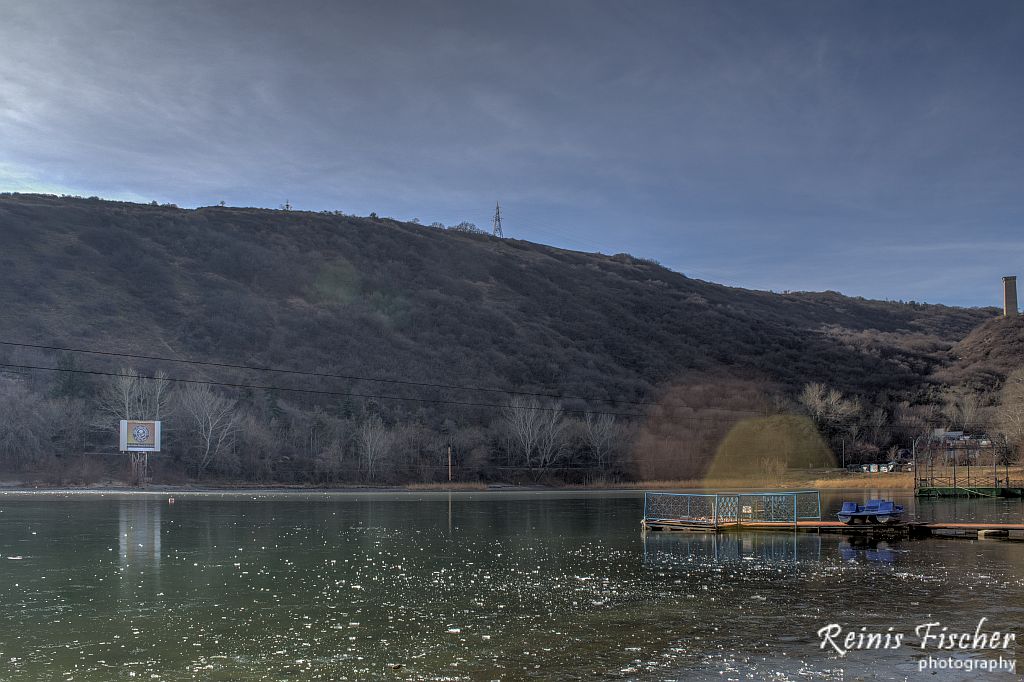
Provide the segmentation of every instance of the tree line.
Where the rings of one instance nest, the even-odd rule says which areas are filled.
[[[609,414],[568,415],[559,402],[514,397],[487,422],[447,418],[437,423],[380,407],[378,403],[349,401],[333,406],[301,404],[264,391],[236,395],[211,383],[174,382],[162,371],[143,377],[133,368],[121,368],[111,377],[95,382],[73,374],[60,375],[51,383],[38,376],[0,373],[0,469],[13,474],[37,474],[61,482],[88,482],[125,466],[116,457],[118,422],[124,418],[162,421],[162,452],[150,459],[156,478],[169,482],[216,480],[258,483],[337,484],[354,483],[383,484],[448,480],[448,456],[451,451],[453,480],[590,480],[596,477],[621,478],[627,474],[628,427]]]
[[[117,426],[120,419],[157,419],[163,422],[164,451],[152,459],[155,478],[163,482],[205,481],[334,485],[448,481],[448,457],[451,452],[453,481],[587,482],[632,479],[686,479],[748,470],[768,478],[779,475],[781,466],[823,466],[817,442],[847,464],[890,459],[936,428],[992,433],[1015,455],[1024,447],[1024,369],[1012,373],[998,392],[987,393],[949,387],[939,403],[912,405],[905,401],[868,401],[817,382],[809,382],[791,400],[751,383],[731,379],[673,388],[639,422],[628,422],[607,413],[568,413],[559,402],[515,395],[486,419],[446,416],[438,421],[406,411],[388,410],[373,401],[344,401],[335,405],[304,404],[267,391],[238,392],[209,383],[178,383],[159,371],[148,377],[129,367],[99,381],[68,372],[49,379],[29,373],[0,373],[0,467],[4,472],[62,483],[86,483],[123,474],[123,458],[116,458]],[[800,450],[799,461],[764,453]],[[790,418],[799,414],[817,435],[807,436],[805,423]],[[62,356],[57,365],[71,369],[72,361]]]

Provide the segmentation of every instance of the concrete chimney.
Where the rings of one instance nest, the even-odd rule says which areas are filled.
[[[1014,317],[1018,316],[1017,288],[1016,283],[1016,276],[1003,276],[1004,300],[1004,317]]]

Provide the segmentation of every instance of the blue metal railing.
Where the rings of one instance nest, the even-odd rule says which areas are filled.
[[[717,527],[721,524],[738,524],[760,522],[783,522],[796,524],[802,520],[821,520],[821,504],[819,491],[814,490],[795,491],[700,493],[674,493],[646,492],[644,500],[644,522],[664,522],[669,521],[698,526]]]

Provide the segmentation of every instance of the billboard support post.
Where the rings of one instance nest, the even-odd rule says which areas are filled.
[[[120,451],[131,455],[132,479],[132,484],[144,485],[148,477],[148,457],[150,452],[159,452],[161,448],[161,422],[150,420],[121,420],[119,434]]]

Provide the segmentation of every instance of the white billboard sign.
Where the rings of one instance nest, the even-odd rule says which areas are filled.
[[[120,420],[120,452],[159,452],[161,444],[161,421],[128,420]]]

